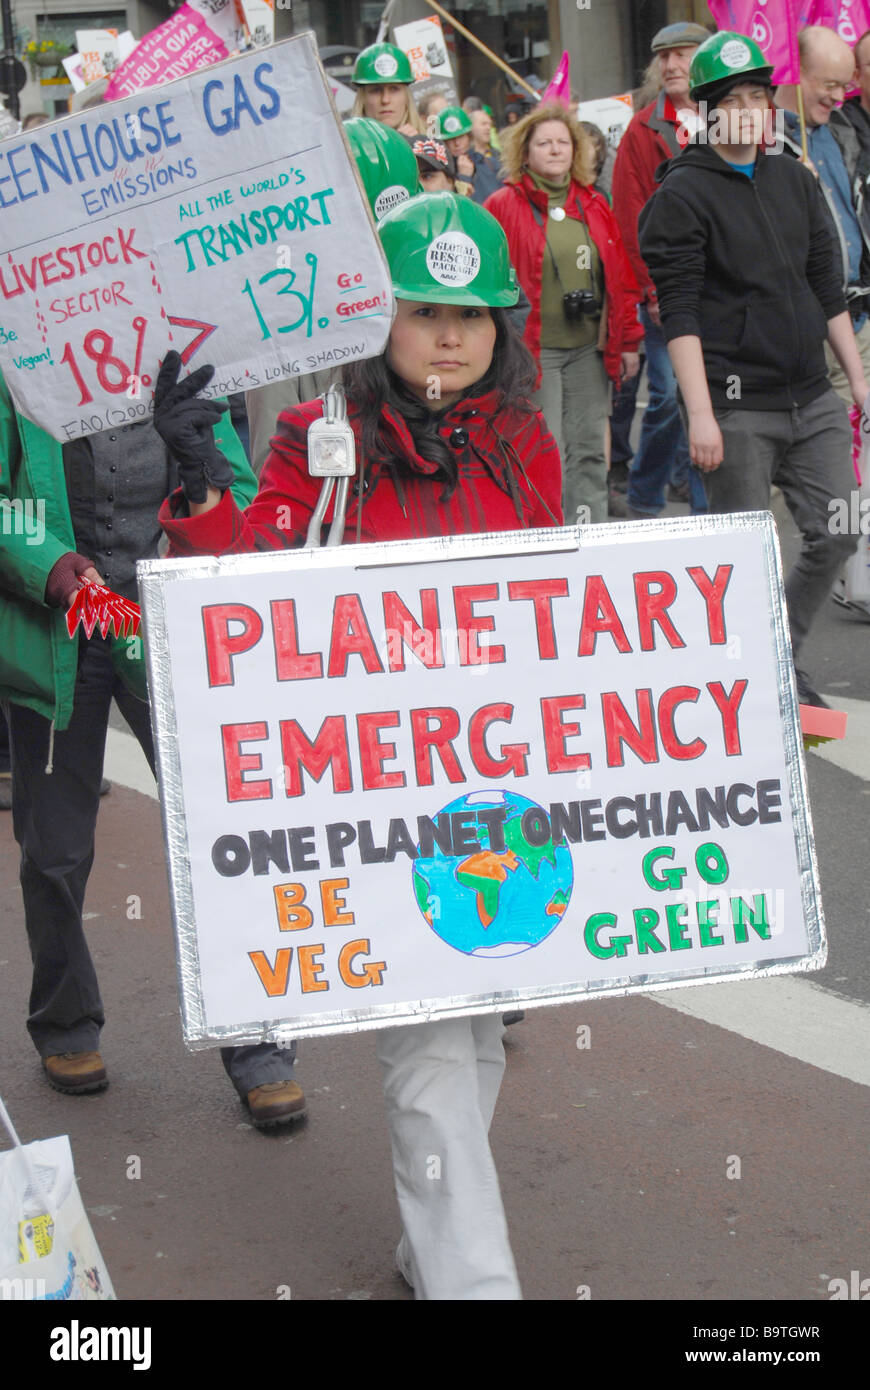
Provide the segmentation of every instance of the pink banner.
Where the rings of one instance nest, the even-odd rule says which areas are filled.
[[[797,0],[799,27],[803,27],[808,24],[821,25],[834,29],[852,47],[870,27],[870,3],[866,0]]]
[[[799,65],[794,8],[800,0],[708,0],[710,10],[719,29],[732,31],[752,38],[773,67],[772,80],[778,84],[791,84],[799,81]]]
[[[124,62],[115,69],[105,94],[106,101],[128,97],[145,88],[188,75],[197,68],[219,62],[229,56],[226,46],[201,16],[186,4],[182,4],[170,19],[147,35]]]
[[[564,51],[556,71],[548,86],[541,95],[541,101],[544,103],[556,101],[570,106],[571,95],[570,90],[570,59],[568,51]]]

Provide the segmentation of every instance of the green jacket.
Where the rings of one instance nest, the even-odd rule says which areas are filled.
[[[69,640],[63,610],[47,606],[44,601],[45,586],[51,569],[59,558],[76,547],[68,503],[61,444],[16,411],[0,373],[0,699],[28,707],[54,722],[58,731],[68,727],[72,714],[79,642]],[[227,412],[215,427],[215,440],[234,469],[236,479],[231,491],[240,508],[247,506],[257,492],[257,483]],[[23,533],[22,520],[26,503],[33,507],[40,500],[44,507],[45,535],[40,545]]]

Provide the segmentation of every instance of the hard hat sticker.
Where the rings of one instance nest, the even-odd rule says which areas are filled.
[[[387,77],[395,75],[398,69],[398,63],[395,57],[390,54],[385,53],[378,55],[374,62],[374,69],[380,76]]]
[[[460,120],[455,116],[450,116],[443,122],[443,128],[447,131],[452,131],[460,129],[461,124]]]
[[[747,45],[741,40],[731,40],[724,44],[719,55],[722,62],[729,68],[736,68],[741,67],[751,61],[751,52]]]
[[[474,280],[480,270],[481,262],[480,252],[474,241],[463,232],[445,232],[434,239],[427,250],[426,261],[428,269],[433,278],[441,284],[450,287],[464,286]]]
[[[375,217],[379,220],[394,208],[411,198],[409,192],[403,185],[392,185],[380,191],[374,202],[374,209]]]

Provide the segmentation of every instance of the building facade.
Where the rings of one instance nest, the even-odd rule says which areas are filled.
[[[573,92],[583,100],[632,90],[638,83],[649,58],[649,39],[663,24],[686,18],[714,26],[705,0],[446,0],[444,7],[522,77],[548,81],[564,48],[570,52]],[[18,52],[28,39],[56,38],[72,44],[77,28],[130,29],[139,38],[160,23],[175,9],[174,0],[94,0],[11,0]],[[344,46],[359,49],[375,41],[384,10],[383,0],[275,0],[275,30],[278,38],[313,28],[320,46]],[[445,23],[444,28],[462,96],[478,95],[503,118],[509,84],[497,68],[467,40]],[[41,109],[52,115],[64,113],[71,90],[51,70],[37,70],[19,96],[22,114]],[[423,0],[393,0],[389,23],[402,24],[432,12]]]

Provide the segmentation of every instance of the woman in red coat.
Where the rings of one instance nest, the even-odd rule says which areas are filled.
[[[490,215],[466,197],[422,194],[389,213],[379,226],[397,298],[397,314],[384,355],[350,367],[344,379],[358,462],[345,539],[369,542],[560,525],[561,478],[558,452],[541,416],[526,398],[534,382],[534,363],[504,314],[518,296],[504,234]],[[396,1259],[419,1299],[508,1300],[521,1297],[488,1136],[504,1066],[500,1012],[382,1029],[376,1034],[390,1128],[395,1178],[404,1231]],[[235,505],[213,451],[197,446],[197,391],[205,382],[200,372],[175,386],[179,360],[172,354],[163,366],[155,395],[155,425],[177,454],[182,485],[160,512],[174,554],[232,553],[304,544],[320,485],[308,472],[307,428],[324,413],[321,399],[281,414],[255,502],[242,513]],[[446,1181],[430,1181],[426,1162],[435,1154],[445,1163]]]
[[[611,382],[617,385],[638,372],[638,346],[643,333],[635,314],[639,291],[613,214],[605,197],[594,189],[594,161],[591,143],[567,108],[556,102],[540,106],[503,134],[502,162],[508,183],[484,204],[502,224],[508,237],[512,263],[532,307],[524,338],[539,363],[541,375],[536,399],[559,446],[563,464],[563,500],[566,523],[607,520],[607,422]]]

